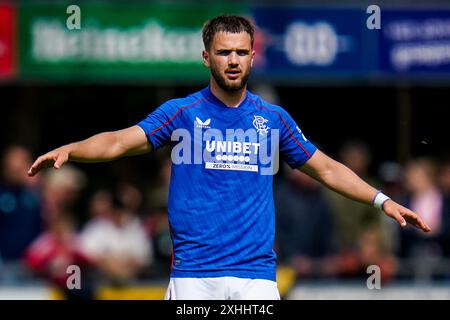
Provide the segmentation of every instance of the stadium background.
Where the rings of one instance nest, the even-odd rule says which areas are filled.
[[[166,100],[186,95],[207,85],[208,74],[201,64],[200,28],[206,19],[221,13],[239,13],[252,17],[259,29],[255,45],[258,57],[250,83],[250,89],[287,109],[299,123],[305,134],[325,152],[337,158],[344,143],[363,144],[371,156],[367,174],[381,185],[393,182],[384,168],[404,169],[412,160],[427,157],[435,162],[442,177],[449,164],[448,129],[450,90],[450,6],[444,1],[382,1],[377,3],[381,9],[381,29],[368,29],[366,21],[372,14],[365,11],[370,4],[357,1],[332,1],[310,2],[303,1],[225,2],[212,5],[202,1],[161,2],[131,1],[0,1],[0,86],[1,120],[0,151],[4,156],[10,145],[20,144],[35,156],[63,144],[82,139],[102,131],[119,129],[133,125]],[[414,260],[423,258],[399,252],[398,229],[390,233],[391,245],[388,253],[395,259],[395,272],[384,282],[382,290],[368,290],[366,286],[367,273],[319,275],[303,270],[292,258],[281,254],[279,281],[284,298],[449,298],[448,282],[450,271],[448,260],[449,208],[444,204],[440,212],[442,240],[438,254],[428,254],[424,269],[414,267]],[[124,159],[107,164],[75,164],[74,172],[80,172],[83,180],[69,209],[78,232],[89,220],[89,203],[96,191],[126,184],[136,189],[142,198],[138,210],[151,239],[155,226],[155,210],[160,213],[163,192],[158,184],[164,168],[165,152],[156,154]],[[167,257],[154,249],[150,265],[135,278],[119,283],[105,281],[98,289],[101,298],[160,298],[168,278]],[[0,266],[0,298],[35,298],[58,297],[47,277],[33,274],[22,259],[3,258]],[[71,15],[66,10],[73,3],[81,8],[81,29],[69,30],[65,24]],[[1,214],[8,215],[8,189],[0,189]],[[26,188],[36,189],[43,204],[50,195],[39,194],[46,177]],[[448,204],[448,190],[441,186],[442,203]],[[45,205],[40,232],[48,228]],[[282,171],[275,184],[277,188],[287,173]],[[390,230],[396,228],[383,220],[380,225]],[[411,195],[407,187],[402,186],[405,200]],[[14,240],[4,236],[2,246]],[[8,222],[0,219],[0,227],[6,228]],[[308,255],[300,249],[296,258]],[[321,260],[313,254],[312,261]]]

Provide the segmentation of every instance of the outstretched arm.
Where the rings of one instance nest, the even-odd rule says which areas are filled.
[[[351,199],[367,204],[371,204],[378,191],[360,178],[351,170],[344,165],[334,160],[323,153],[318,149],[309,160],[302,166],[298,169],[322,183],[329,188]],[[429,226],[423,221],[419,215],[391,200],[386,200],[383,205],[383,211],[389,216],[399,222],[402,227],[406,226],[407,222],[416,227],[426,232],[431,230]]]
[[[121,157],[146,153],[151,151],[151,144],[148,142],[145,134],[141,127],[136,125],[122,130],[108,132],[104,132],[93,136],[85,140],[62,146],[43,155],[37,158],[28,171],[28,176],[33,176],[41,170],[45,168],[53,166],[54,168],[58,169],[65,163],[69,161],[80,162],[99,162],[110,161]]]

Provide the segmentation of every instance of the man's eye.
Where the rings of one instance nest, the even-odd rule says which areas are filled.
[[[240,56],[244,56],[248,55],[248,52],[246,51],[239,51],[236,53]]]
[[[219,53],[218,51],[218,55],[224,56],[229,55],[230,52],[228,51],[220,51]]]

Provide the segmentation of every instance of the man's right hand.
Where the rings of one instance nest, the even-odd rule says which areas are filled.
[[[58,169],[69,160],[69,149],[67,146],[63,146],[38,157],[32,165],[28,171],[28,176],[33,176],[43,169],[48,168],[53,166],[56,169]]]
[[[135,125],[125,129],[109,132],[103,132],[82,141],[76,142],[60,147],[41,156],[33,163],[28,172],[28,176],[33,176],[41,170],[52,166],[58,170],[62,165],[68,161],[70,155],[70,161],[81,162],[101,162],[110,161],[125,156],[142,154],[152,151],[152,146],[148,141],[145,133],[141,127]]]

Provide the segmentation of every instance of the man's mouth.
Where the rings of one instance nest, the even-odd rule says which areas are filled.
[[[235,79],[237,79],[239,76],[241,72],[238,70],[227,70],[225,73],[227,74],[228,78]]]

